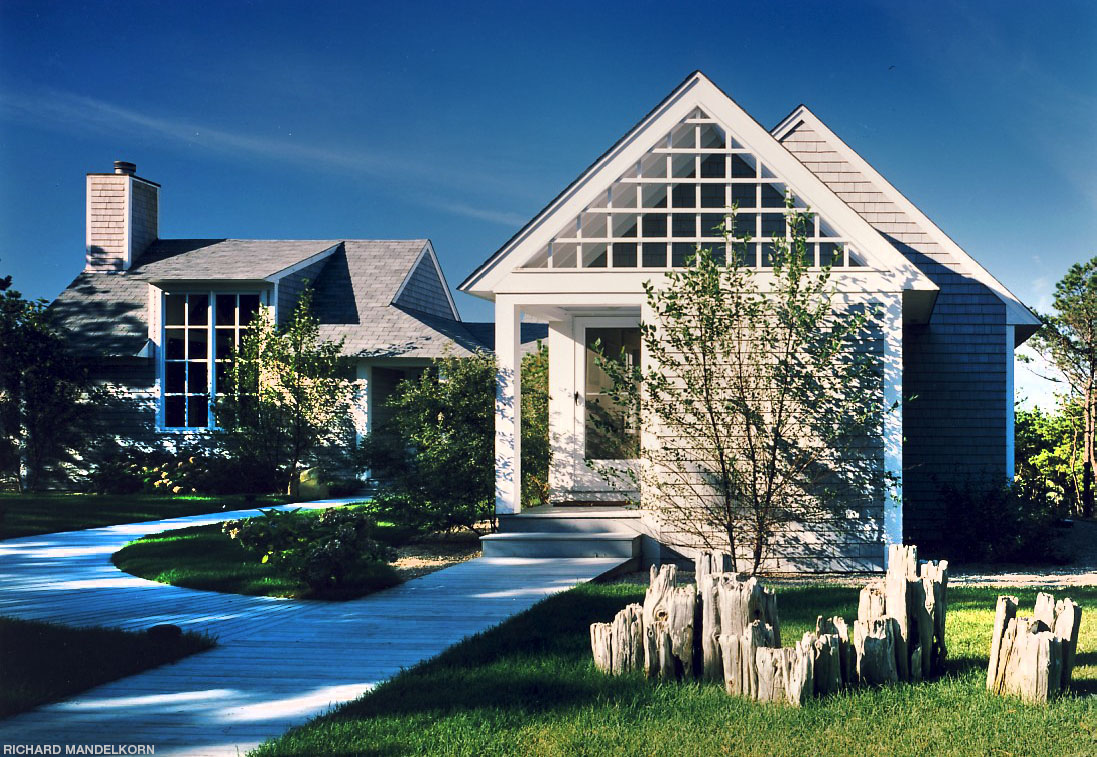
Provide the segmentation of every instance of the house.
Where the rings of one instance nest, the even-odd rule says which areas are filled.
[[[818,219],[810,237],[815,265],[833,264],[833,285],[848,301],[874,303],[884,315],[878,339],[885,377],[877,402],[899,410],[888,413],[876,440],[884,471],[901,472],[901,494],[882,485],[871,506],[844,515],[848,522],[802,524],[795,533],[779,535],[770,569],[879,569],[889,544],[931,537],[942,525],[941,484],[1003,483],[1013,476],[1013,350],[1038,329],[1036,316],[802,104],[769,132],[700,72],[694,72],[461,284],[460,290],[495,302],[496,353],[501,363],[497,403],[497,509],[505,532],[484,543],[495,554],[577,553],[581,547],[547,531],[567,531],[603,534],[610,553],[613,533],[631,532],[625,554],[635,554],[635,534],[644,534],[644,558],[657,560],[660,542],[670,541],[653,512],[638,511],[613,510],[621,496],[587,465],[629,465],[600,442],[589,408],[602,388],[590,349],[595,341],[631,349],[641,361],[638,327],[645,305],[644,282],[660,279],[664,270],[682,265],[698,246],[722,246],[725,240],[713,230],[736,204],[736,234],[745,227],[753,238],[752,265],[764,270],[774,236],[785,236],[785,198]],[[584,523],[546,526],[549,512],[524,513],[521,496],[519,333],[523,315],[549,321],[551,486],[557,504],[610,505],[587,510]],[[589,523],[596,515],[606,519],[602,527]]]
[[[459,315],[430,240],[337,240],[163,239],[159,237],[160,185],[137,175],[134,164],[118,160],[112,173],[87,174],[86,251],[84,269],[50,306],[71,335],[76,354],[87,363],[94,381],[110,389],[111,400],[102,410],[104,425],[119,444],[150,447],[205,440],[214,424],[212,405],[223,385],[222,370],[243,329],[260,306],[272,307],[276,321],[287,319],[306,285],[314,289],[314,312],[321,324],[321,338],[344,341],[344,353],[364,389],[355,411],[355,425],[361,434],[384,422],[388,411],[384,403],[401,379],[415,376],[431,361],[447,354],[461,356],[492,348],[492,324],[466,323]],[[527,346],[544,334],[544,325],[525,324]]]

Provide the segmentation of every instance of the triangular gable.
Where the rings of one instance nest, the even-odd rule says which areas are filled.
[[[679,264],[696,243],[716,247],[721,237],[707,227],[718,223],[731,203],[738,205],[753,238],[760,239],[783,234],[783,208],[786,189],[801,206],[809,206],[823,223],[812,230],[813,252],[821,262],[872,268],[893,278],[897,289],[936,290],[936,286],[743,110],[699,71],[691,76],[458,288],[490,298],[494,285],[515,268],[662,268]],[[751,264],[765,265],[766,243],[758,241]]]
[[[392,299],[392,304],[434,315],[459,321],[460,317],[431,243],[428,240],[420,254],[409,270]]]
[[[1017,342],[1021,342],[1037,330],[1042,322],[1025,305],[867,162],[832,131],[806,105],[800,105],[771,131],[773,135],[878,230],[902,244],[916,245],[937,263],[976,280],[996,294],[1006,306],[1006,323],[1017,327]]]

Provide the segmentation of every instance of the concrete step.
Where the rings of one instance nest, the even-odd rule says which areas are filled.
[[[497,533],[484,536],[480,539],[484,557],[611,557],[630,558],[639,557],[641,553],[641,535],[635,532],[524,532],[520,533]]]
[[[499,515],[498,520],[500,533],[573,533],[577,532],[594,533],[617,533],[626,534],[639,532],[640,521],[642,514],[637,511],[620,510],[607,512],[603,511],[585,512],[579,508],[572,511],[555,509],[545,512],[529,511],[516,515]]]

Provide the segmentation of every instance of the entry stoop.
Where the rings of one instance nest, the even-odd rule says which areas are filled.
[[[617,508],[573,507],[537,507],[516,515],[499,516],[499,532],[480,538],[484,557],[614,557],[627,559],[640,558],[642,539],[640,528],[641,513]]]

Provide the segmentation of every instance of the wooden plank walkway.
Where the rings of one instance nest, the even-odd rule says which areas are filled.
[[[240,511],[0,541],[0,615],[65,623],[138,629],[165,622],[216,636],[219,645],[213,650],[93,689],[69,700],[0,721],[0,744],[151,744],[157,755],[238,755],[334,706],[362,695],[400,670],[432,657],[464,637],[490,628],[548,596],[610,571],[625,562],[615,558],[478,558],[358,600],[337,603],[249,597],[183,589],[146,581],[117,571],[108,558],[126,542],[149,533],[252,515],[256,511]],[[328,501],[310,506],[333,506],[344,501]]]

